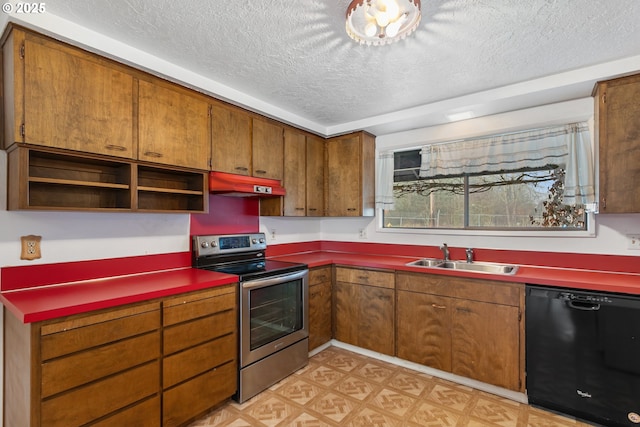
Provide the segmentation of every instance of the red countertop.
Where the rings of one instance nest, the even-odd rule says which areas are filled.
[[[24,323],[40,321],[106,308],[213,287],[236,282],[238,278],[234,275],[213,272],[186,267],[169,270],[95,279],[9,291],[0,292],[0,302]]]
[[[520,265],[515,274],[494,274],[435,268],[409,266],[405,264],[421,257],[361,254],[342,252],[320,251],[312,251],[298,254],[282,255],[275,258],[283,261],[298,262],[307,264],[311,267],[334,264],[363,267],[388,269],[482,279],[551,286],[632,294],[640,295],[640,274],[590,270],[582,269]]]
[[[14,316],[26,323],[46,320],[213,287],[236,282],[238,276],[190,268],[190,253],[160,255],[21,267],[6,267],[0,270],[1,287],[0,300]],[[520,266],[514,275],[503,275],[433,268],[412,267],[405,264],[416,259],[440,254],[436,248],[421,248],[415,256],[411,256],[413,247],[399,246],[392,251],[385,245],[358,246],[358,251],[331,250],[313,241],[313,244],[294,244],[286,248],[271,248],[270,258],[286,261],[304,263],[312,267],[335,264],[368,268],[376,268],[533,284],[640,295],[640,274],[637,270],[637,257],[622,257],[602,256],[608,266],[612,263],[618,271],[592,270],[581,267],[590,262],[597,268],[598,264],[593,262],[594,256],[589,255],[586,263],[581,259],[569,268],[546,264],[542,266],[524,264],[518,261],[531,258],[531,254],[522,254],[515,262],[501,258],[503,254],[478,250],[484,262],[486,255],[492,255],[496,262],[512,262]],[[452,258],[459,259],[463,254],[463,249],[452,249]],[[629,268],[630,273],[618,270],[623,267]],[[387,255],[389,251],[403,256]],[[324,246],[341,246],[331,243]],[[576,257],[571,255],[569,261]]]

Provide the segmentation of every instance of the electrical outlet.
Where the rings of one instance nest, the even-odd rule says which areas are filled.
[[[640,234],[635,234],[633,235],[627,235],[628,243],[628,249],[636,250],[640,250]]]
[[[22,246],[21,255],[20,259],[27,260],[32,260],[41,258],[41,250],[40,245],[42,237],[34,235],[29,235],[27,236],[21,236],[21,242]]]
[[[364,239],[368,238],[367,237],[366,229],[364,228],[360,229],[359,230],[359,238]]]
[[[276,231],[275,229],[271,229],[270,234],[271,232],[271,238],[272,240],[276,240]]]

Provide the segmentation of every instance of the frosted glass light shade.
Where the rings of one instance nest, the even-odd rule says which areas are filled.
[[[346,13],[346,30],[349,37],[362,44],[373,45],[385,45],[403,39],[408,35],[415,31],[421,19],[421,5],[420,0],[353,0],[348,7]]]

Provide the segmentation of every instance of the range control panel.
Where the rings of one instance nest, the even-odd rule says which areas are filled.
[[[228,254],[255,251],[264,251],[266,248],[266,239],[264,233],[254,233],[250,234],[216,235],[193,236],[193,247],[196,257],[212,255]]]

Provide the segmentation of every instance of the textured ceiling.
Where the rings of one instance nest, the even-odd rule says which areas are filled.
[[[267,0],[190,0],[59,0],[46,3],[47,12],[129,45],[238,91],[314,124],[317,132],[331,134],[358,128],[368,128],[378,134],[444,121],[444,113],[474,108],[477,115],[590,95],[593,83],[588,75],[578,86],[572,82],[551,83],[548,77],[626,58],[640,58],[640,0],[422,0],[423,18],[417,31],[407,39],[388,46],[361,46],[349,39],[344,30],[344,16],[349,0]],[[515,98],[510,95],[496,95],[495,90],[536,79],[543,82]],[[483,111],[483,105],[493,101],[500,103]],[[604,71],[591,72],[598,79]]]

